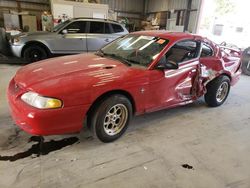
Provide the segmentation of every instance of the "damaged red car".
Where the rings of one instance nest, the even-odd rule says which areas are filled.
[[[230,89],[239,79],[241,72],[240,52],[232,49],[228,50],[224,49],[207,39],[200,36],[183,33],[160,31],[142,31],[126,35],[105,46],[96,53],[82,54],[49,59],[22,67],[10,82],[8,90],[8,97],[12,116],[17,125],[30,134],[45,136],[49,135],[73,133],[78,132],[82,129],[84,122],[102,142],[111,142],[118,138],[125,132],[132,116],[167,108],[170,108],[191,103],[203,95],[208,106],[214,107],[222,105],[228,96]]]

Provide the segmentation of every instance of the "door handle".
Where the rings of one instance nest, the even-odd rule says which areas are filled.
[[[192,73],[196,72],[196,69],[192,69],[191,71]]]
[[[108,37],[106,40],[105,38],[105,42],[109,42],[109,41]]]

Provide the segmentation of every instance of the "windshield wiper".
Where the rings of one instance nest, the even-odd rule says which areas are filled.
[[[131,59],[125,59],[128,61],[134,64],[141,64],[139,62]]]
[[[129,61],[121,56],[119,56],[115,54],[105,54],[104,52],[104,55],[111,57],[115,59],[119,60],[129,66],[131,66],[131,65],[130,61]]]
[[[130,61],[124,58],[113,53],[109,54],[111,53],[105,53],[100,49],[101,50],[97,51],[96,55],[98,55],[102,57],[106,56],[116,59],[129,66],[131,66],[131,65]]]

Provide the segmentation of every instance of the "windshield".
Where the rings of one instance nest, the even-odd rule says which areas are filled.
[[[119,58],[127,61],[131,64],[137,64],[146,67],[150,65],[153,60],[157,58],[157,57],[169,41],[168,40],[156,37],[130,34],[124,37],[118,39],[108,45],[104,47],[100,50],[103,54],[104,55],[108,55],[114,57],[119,57]]]
[[[66,21],[61,23],[60,23],[53,28],[53,32],[56,32],[60,30],[61,29],[71,21],[69,20]]]

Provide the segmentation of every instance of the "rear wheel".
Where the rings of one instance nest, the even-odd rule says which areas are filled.
[[[48,58],[48,54],[47,54],[45,49],[44,48],[37,45],[32,45],[28,46],[28,47],[24,49],[23,56],[25,60],[29,63],[30,63],[42,60]]]
[[[90,115],[91,121],[91,128],[95,135],[103,142],[111,142],[117,139],[121,136],[123,135],[127,128],[130,120],[132,116],[132,107],[131,103],[126,97],[122,95],[116,94],[103,100],[93,111]]]
[[[207,92],[205,95],[205,100],[208,105],[208,106],[215,107],[222,105],[225,101],[229,93],[230,89],[230,79],[226,76],[219,76],[219,77],[215,79],[209,83],[208,82],[207,88]]]
[[[244,51],[242,55],[242,69],[243,73],[249,76],[250,76],[250,47],[245,50]]]

